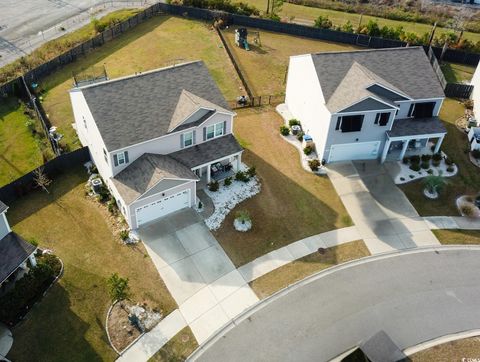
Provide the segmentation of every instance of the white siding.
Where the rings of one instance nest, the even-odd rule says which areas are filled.
[[[323,155],[327,140],[328,130],[330,126],[331,115],[326,107],[323,95],[316,72],[311,55],[304,55],[290,57],[287,81],[286,94],[286,98],[285,102],[291,114],[301,122],[304,132],[312,136],[314,142],[318,153]]]
[[[471,98],[474,102],[474,110],[475,116],[477,120],[480,119],[480,63],[477,67],[475,72],[471,81],[471,83],[474,87],[471,97]]]

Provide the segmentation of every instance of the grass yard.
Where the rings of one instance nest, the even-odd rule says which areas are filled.
[[[441,68],[446,80],[450,83],[470,83],[471,80],[475,71],[475,67],[471,66],[453,63],[442,63]]]
[[[414,354],[409,356],[410,361],[415,362],[428,362],[432,361],[439,362],[454,362],[475,361],[480,360],[480,336],[458,340],[435,346],[426,350]]]
[[[246,51],[236,46],[234,40],[234,28],[224,31],[227,42],[247,80],[248,85],[252,88],[253,95],[280,95],[285,93],[286,81],[286,72],[290,56],[309,53],[325,51],[338,51],[356,49],[352,46],[330,42],[316,40],[260,30],[261,47],[254,45],[252,39],[251,35],[249,39],[250,47],[251,51]],[[259,29],[248,29],[250,31]]]
[[[338,264],[368,256],[371,255],[362,239],[326,249],[325,254],[314,253],[306,256],[300,259],[296,260],[258,278],[249,284],[261,300],[284,288],[313,274]]]
[[[432,230],[436,237],[437,237],[441,244],[446,245],[480,245],[480,231],[476,230]]]
[[[358,27],[361,14],[350,13],[334,10],[303,6],[284,2],[280,14],[281,18],[289,19],[294,18],[293,22],[298,22],[304,24],[313,25],[315,19],[321,16],[326,16],[331,20],[334,25],[343,25],[349,20],[354,27]],[[423,34],[427,32],[431,32],[433,25],[403,21],[392,20],[368,15],[363,15],[361,25],[367,24],[369,20],[376,20],[381,28],[383,26],[396,27],[401,26],[407,31],[419,34]],[[268,0],[246,0],[247,3],[255,6],[260,10],[265,12]],[[464,37],[474,42],[480,41],[480,33],[464,32]],[[449,31],[449,29],[443,28],[437,28],[436,36]]]
[[[109,345],[104,329],[107,310],[111,303],[109,298],[106,280],[115,271],[121,276],[128,278],[133,301],[149,300],[167,314],[176,308],[176,304],[170,295],[142,244],[134,246],[126,246],[113,236],[111,226],[106,222],[107,210],[84,196],[84,185],[87,179],[87,175],[83,168],[71,172],[55,179],[50,187],[51,193],[33,192],[11,205],[7,215],[14,230],[28,240],[34,238],[39,242],[41,247],[51,249],[63,260],[65,267],[64,275],[60,280],[28,315],[26,320],[13,329],[14,343],[8,358],[14,361],[96,361],[114,360],[116,355]]]
[[[75,130],[70,126],[74,122],[68,92],[72,85],[72,72],[79,72],[93,66],[100,66],[105,65],[109,78],[115,78],[170,65],[176,63],[201,59],[205,62],[224,95],[229,100],[235,99],[239,95],[244,93],[241,89],[241,84],[216,32],[207,23],[169,16],[157,16],[141,24],[112,41],[91,52],[88,56],[66,66],[41,81],[41,87],[47,91],[44,97],[44,107],[49,116],[52,123],[59,128],[59,132],[65,134],[65,142],[73,149],[80,147]]]
[[[271,108],[251,109],[237,110],[238,116],[235,121],[234,133],[245,150],[242,159],[247,165],[255,165],[262,185],[262,191],[254,197],[241,203],[228,215],[221,228],[214,233],[217,239],[237,267],[271,251],[295,241],[312,235],[343,227],[352,225],[350,218],[328,177],[315,175],[307,172],[301,167],[298,150],[282,139],[279,133],[279,127],[283,122],[280,116]],[[235,231],[232,224],[237,210],[246,210],[250,213],[253,223],[253,229],[246,234]]]
[[[176,362],[185,361],[187,357],[191,355],[198,346],[198,344],[190,328],[186,327],[176,335],[161,349],[151,358],[150,358],[149,362]]]
[[[467,194],[475,195],[480,191],[479,187],[480,183],[480,169],[473,165],[470,161],[468,155],[465,151],[468,147],[468,141],[466,135],[458,130],[455,125],[455,121],[464,114],[464,105],[456,100],[447,98],[444,102],[440,115],[445,125],[448,132],[441,149],[459,166],[459,172],[456,176],[448,178],[448,185],[437,200],[427,200],[422,193],[423,185],[421,180],[400,186],[421,216],[431,216],[435,215],[440,216],[459,216],[455,201],[459,196]]]
[[[23,107],[16,98],[2,98],[0,101],[0,187],[5,185],[43,164],[42,150],[45,139],[41,134],[34,136],[25,123],[29,120],[29,117],[23,113]]]

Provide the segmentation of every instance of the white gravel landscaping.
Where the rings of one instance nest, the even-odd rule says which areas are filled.
[[[232,184],[226,187],[221,181],[219,190],[215,192],[205,189],[206,194],[212,199],[215,210],[211,216],[204,221],[210,230],[217,230],[221,225],[225,218],[236,205],[247,199],[252,197],[260,192],[261,186],[257,176],[251,178],[248,182],[236,181],[233,176]],[[246,170],[249,168],[242,164],[242,170]]]

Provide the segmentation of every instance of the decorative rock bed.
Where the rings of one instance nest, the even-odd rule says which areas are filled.
[[[215,230],[219,228],[227,215],[235,206],[243,201],[252,197],[260,192],[261,188],[260,182],[256,176],[254,176],[247,182],[233,180],[231,185],[226,186],[222,183],[218,191],[213,192],[205,188],[205,193],[212,199],[215,210],[211,216],[204,221],[210,230]],[[241,170],[246,171],[247,167],[242,163]]]
[[[423,191],[424,196],[426,196],[428,198],[433,200],[438,198],[439,196],[438,192],[436,191],[431,192],[431,191],[426,188]]]
[[[252,227],[252,222],[250,221],[243,221],[243,223],[240,219],[236,218],[234,221],[234,228],[238,231],[242,232],[246,232],[250,230]]]
[[[440,166],[433,166],[431,163],[429,169],[420,169],[419,171],[415,171],[410,168],[410,164],[406,164],[401,161],[397,162],[400,169],[393,181],[397,184],[402,184],[417,180],[426,177],[430,175],[438,176],[439,175],[446,177],[452,177],[458,173],[458,168],[457,164],[447,165],[444,158],[448,157],[442,152],[443,158],[440,162]],[[453,168],[453,171],[448,171],[449,167]],[[432,170],[429,174],[428,170]]]

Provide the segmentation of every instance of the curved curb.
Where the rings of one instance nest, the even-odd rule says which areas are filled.
[[[473,330],[469,330],[443,336],[433,339],[405,349],[403,352],[408,356],[412,355],[421,351],[426,350],[439,345],[458,340],[468,338],[480,336],[480,329],[475,329]]]
[[[113,308],[119,301],[117,300],[115,300],[111,305],[108,310],[107,312],[105,324],[105,329],[109,343],[113,350],[119,355],[121,354],[116,348],[113,344],[108,330],[108,323],[111,312]]]
[[[231,321],[225,325],[209,338],[201,345],[188,357],[187,361],[194,361],[199,357],[210,347],[224,335],[233,328],[258,311],[289,293],[305,285],[339,271],[368,263],[391,258],[405,255],[432,252],[456,250],[475,250],[480,251],[480,246],[472,245],[453,245],[445,246],[434,246],[420,247],[404,250],[399,250],[391,252],[387,252],[355,260],[334,266],[309,276],[276,292],[270,296],[260,301],[244,311]]]

